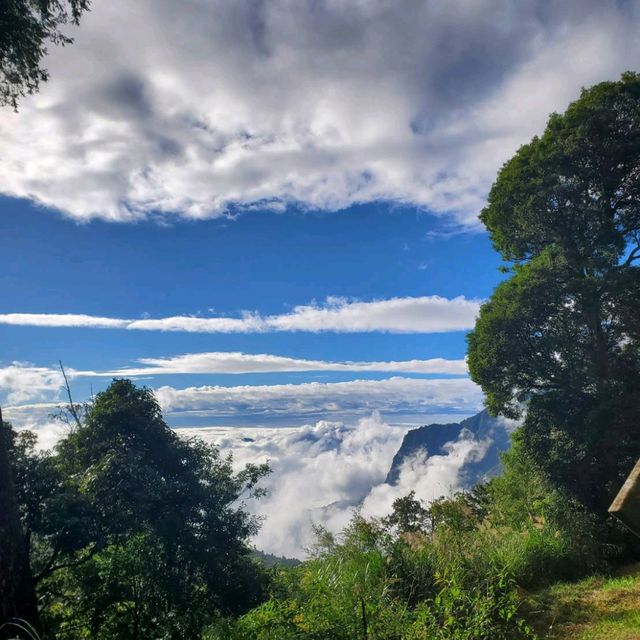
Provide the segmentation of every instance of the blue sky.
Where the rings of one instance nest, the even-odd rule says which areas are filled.
[[[431,296],[477,300],[487,297],[498,280],[499,259],[481,229],[451,231],[451,224],[414,207],[377,203],[355,206],[340,212],[301,211],[291,206],[286,212],[257,211],[223,219],[195,222],[112,224],[100,221],[78,224],[53,211],[45,211],[28,202],[7,198],[1,201],[0,231],[5,265],[0,278],[5,297],[2,314],[71,314],[132,319],[177,316],[239,316],[244,309],[265,315],[290,313],[293,307],[337,296],[350,300],[370,301]],[[349,333],[297,331],[226,334],[44,326],[0,325],[4,364],[19,362],[50,368],[61,358],[69,370],[107,371],[133,366],[138,358],[163,358],[205,352],[238,352],[327,361],[402,361],[441,358],[456,360],[465,358],[465,331],[430,333],[394,333],[375,331]],[[202,385],[257,385],[389,378],[389,373],[332,371],[276,372],[238,374],[172,374],[142,378],[149,385],[167,384],[179,388]],[[88,376],[73,379],[74,392],[81,398],[104,387],[108,379]],[[407,372],[402,376],[430,378],[449,375]]]
[[[500,279],[499,260],[477,218],[498,169],[520,146],[543,129],[549,112],[564,109],[581,88],[640,66],[639,1],[575,0],[560,3],[532,0],[324,2],[292,0],[244,1],[113,0],[95,3],[74,35],[73,47],[52,47],[46,62],[52,77],[39,94],[23,99],[19,112],[0,111],[0,399],[9,418],[19,426],[45,425],[52,407],[63,398],[57,360],[64,360],[77,399],[104,388],[112,375],[129,375],[154,388],[171,425],[294,426],[323,419],[352,421],[378,412],[391,423],[416,424],[444,415],[469,415],[482,407],[482,393],[466,376],[464,337],[483,301]]]

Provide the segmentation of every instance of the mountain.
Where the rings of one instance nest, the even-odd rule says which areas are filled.
[[[386,479],[387,484],[396,485],[399,479],[400,469],[404,461],[422,451],[428,456],[449,454],[445,446],[462,438],[472,438],[478,441],[490,440],[490,444],[483,458],[477,461],[470,461],[464,464],[461,470],[461,487],[470,488],[482,480],[497,474],[500,469],[500,453],[510,448],[510,436],[503,421],[492,417],[485,410],[458,423],[425,425],[407,432],[399,449],[394,458]]]

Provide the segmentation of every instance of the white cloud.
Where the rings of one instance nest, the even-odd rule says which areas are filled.
[[[488,443],[478,443],[464,439],[450,446],[447,455],[409,459],[402,467],[398,484],[392,488],[383,483],[408,426],[392,426],[382,420],[378,411],[388,418],[407,422],[412,425],[457,420],[478,410],[482,400],[479,388],[467,379],[435,380],[392,378],[380,381],[362,380],[336,383],[219,387],[198,387],[179,390],[165,386],[155,391],[170,425],[195,416],[208,420],[210,424],[225,418],[236,424],[254,425],[272,420],[276,424],[298,425],[309,420],[330,417],[343,421],[320,419],[316,424],[290,428],[220,427],[178,429],[179,433],[199,436],[218,444],[224,452],[232,452],[237,466],[269,459],[274,473],[265,481],[270,494],[263,500],[249,503],[252,510],[266,519],[255,542],[259,548],[279,554],[301,556],[312,538],[312,523],[323,523],[336,532],[347,523],[355,506],[361,504],[365,515],[386,515],[395,498],[414,490],[420,498],[429,500],[448,493],[458,486],[460,468],[468,459],[482,457]],[[5,407],[4,416],[20,429],[29,428],[38,434],[40,448],[50,448],[65,432],[66,426],[50,418],[60,408],[55,402]]]
[[[77,32],[73,47],[52,47],[47,62],[52,77],[39,95],[23,100],[18,115],[6,109],[0,115],[0,192],[51,206],[80,221],[96,217],[120,221],[173,214],[192,219],[220,216],[230,208],[281,207],[289,203],[332,209],[379,199],[415,203],[439,212],[452,212],[462,224],[473,224],[487,189],[501,163],[543,126],[549,111],[564,108],[582,86],[617,77],[622,70],[640,66],[639,0],[569,0],[560,3],[541,0],[449,0],[376,0],[371,2],[276,0],[138,0],[94,3]]]
[[[269,317],[266,321],[276,331],[325,331],[350,332],[387,331],[401,333],[434,333],[469,329],[473,327],[479,308],[479,302],[461,296],[451,299],[438,296],[396,298],[369,302],[349,301],[343,298],[329,298],[324,305],[314,305],[298,306],[289,314]]]
[[[23,424],[17,431],[31,430],[37,437],[35,448],[40,451],[47,450],[51,450],[59,441],[70,433],[70,426],[61,420],[54,420],[50,416],[48,422],[38,422]]]
[[[351,333],[355,332],[434,333],[466,330],[473,327],[479,308],[479,301],[460,296],[450,299],[435,295],[418,297],[402,297],[364,302],[342,298],[330,297],[322,304],[314,303],[295,307],[290,313],[262,316],[257,313],[244,312],[241,318],[180,316],[156,319],[143,319],[137,320],[97,317],[73,314],[32,314],[18,313],[0,314],[0,324],[46,327],[84,327],[155,331],[176,331],[201,333],[312,332],[332,332]]]
[[[279,372],[345,371],[354,372],[396,372],[426,374],[467,374],[467,365],[465,360],[451,360],[440,358],[421,360],[369,362],[338,362],[293,358],[267,354],[248,354],[240,352],[207,352],[187,354],[163,358],[142,358],[136,361],[144,366],[119,369],[105,372],[81,371],[73,372],[78,376],[128,377],[170,374],[233,374]]]
[[[0,314],[0,324],[16,326],[52,327],[57,328],[71,327],[80,328],[127,328],[131,321],[121,319],[109,318],[79,314],[59,314],[13,313]]]
[[[204,386],[181,389],[165,386],[156,389],[156,396],[170,420],[189,416],[214,420],[236,418],[238,423],[257,424],[261,421],[278,419],[283,424],[295,424],[295,420],[333,416],[340,420],[346,415],[361,415],[377,410],[387,417],[394,416],[453,412],[472,414],[482,406],[482,396],[480,388],[467,378],[453,379],[414,379],[394,377],[382,380],[356,380],[333,383],[314,382],[299,384],[225,386]]]
[[[19,403],[47,398],[57,395],[63,384],[63,379],[60,371],[45,367],[37,367],[28,363],[14,362],[7,367],[0,367],[0,394],[4,395],[7,403]]]
[[[463,437],[447,446],[445,455],[415,456],[402,464],[398,485],[385,485],[386,476],[407,429],[386,424],[375,413],[350,424],[321,421],[313,425],[287,429],[181,429],[178,433],[198,436],[217,444],[223,452],[231,452],[238,469],[248,462],[257,463],[269,460],[272,472],[263,484],[268,491],[267,497],[248,505],[253,512],[264,517],[262,528],[255,540],[257,548],[281,555],[301,557],[313,539],[312,524],[323,524],[336,533],[347,524],[356,507],[360,507],[363,515],[381,517],[390,513],[393,500],[414,491],[419,499],[429,502],[444,495],[449,495],[460,487],[460,469],[469,461],[482,459],[490,443],[486,441],[480,442]]]
[[[373,487],[362,503],[362,513],[367,516],[382,517],[391,512],[393,501],[414,491],[416,498],[428,503],[443,496],[449,496],[461,488],[460,479],[460,471],[465,464],[469,462],[482,460],[490,445],[490,440],[477,441],[462,434],[459,440],[445,445],[445,454],[428,456],[425,452],[421,452],[405,460],[401,466],[397,483],[393,485],[383,483]]]
[[[375,413],[349,423],[326,421],[289,428],[246,428],[230,427],[177,429],[178,433],[185,436],[197,436],[220,447],[223,454],[232,453],[235,468],[239,469],[247,463],[270,462],[272,472],[262,484],[268,491],[267,496],[257,501],[248,501],[247,506],[254,514],[264,517],[262,528],[254,542],[259,549],[291,557],[302,557],[313,538],[312,528],[313,524],[323,524],[336,533],[344,527],[358,506],[365,516],[381,517],[389,513],[394,499],[415,491],[417,497],[427,502],[452,493],[460,487],[460,469],[469,461],[482,459],[490,443],[463,438],[446,446],[446,454],[430,456],[418,455],[406,460],[401,468],[398,483],[392,486],[385,484],[385,478],[408,427],[392,426],[386,423]],[[38,448],[50,450],[67,432],[68,426],[49,418],[56,405],[37,405],[37,407],[12,409],[6,419],[11,419],[19,429],[29,428],[38,435]],[[447,420],[447,416],[429,416],[428,423]]]
[[[255,426],[266,424],[282,427],[299,425],[302,421],[329,419],[337,420],[356,419],[377,411],[394,424],[434,421],[449,416],[459,417],[475,413],[482,408],[482,394],[480,388],[468,378],[434,379],[419,379],[395,377],[381,380],[353,380],[342,382],[310,382],[297,384],[219,386],[202,386],[179,389],[169,386],[161,386],[154,391],[170,425],[203,424],[225,424]],[[2,407],[5,417],[19,426],[47,423],[51,413],[56,413],[61,405],[51,401]],[[69,377],[76,375],[70,370]]]
[[[265,517],[262,528],[255,540],[256,547],[278,554],[301,556],[312,539],[312,524],[324,522],[340,529],[348,520],[352,510],[369,492],[372,487],[383,482],[406,429],[385,425],[376,414],[349,425],[338,422],[321,422],[292,429],[276,429],[246,430],[232,429],[207,431],[196,429],[179,430],[186,435],[197,435],[218,444],[224,452],[232,452],[236,466],[240,467],[249,462],[261,462],[269,458],[272,473],[263,484],[269,493],[266,497],[248,505],[256,514]]]
[[[194,418],[214,424],[221,421],[247,425],[260,424],[264,421],[275,422],[281,426],[300,424],[301,420],[331,417],[339,420],[346,416],[362,416],[378,410],[387,418],[395,417],[399,423],[405,415],[410,419],[416,416],[428,417],[437,414],[473,414],[482,407],[482,394],[480,388],[468,378],[432,379],[393,377],[380,380],[353,380],[341,382],[312,382],[289,384],[187,387],[180,389],[165,385],[155,389],[156,396],[166,414],[169,424],[182,423],[187,419]],[[15,414],[21,422],[40,422],[58,406],[50,400],[56,400],[63,380],[55,370],[31,368],[14,372],[16,381],[5,387],[18,394],[15,402],[22,402],[48,395],[50,402],[4,407],[6,414]],[[32,395],[23,390],[27,385],[28,380],[34,388]],[[70,378],[88,373],[68,370]]]

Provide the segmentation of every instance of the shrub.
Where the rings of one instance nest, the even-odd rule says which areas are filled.
[[[504,572],[489,576],[469,587],[461,582],[459,577],[454,572],[436,579],[440,589],[436,596],[419,607],[415,620],[404,637],[408,640],[522,640],[535,637],[530,627],[519,615],[520,604],[514,580]]]

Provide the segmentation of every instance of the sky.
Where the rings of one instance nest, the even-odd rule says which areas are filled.
[[[103,390],[113,377],[130,377],[154,389],[171,427],[195,429],[247,461],[269,456],[299,484],[319,475],[318,459],[331,455],[333,473],[317,495],[286,498],[303,503],[306,515],[331,503],[353,504],[380,485],[404,432],[411,426],[472,415],[482,408],[482,393],[466,374],[465,337],[481,305],[501,279],[500,260],[477,217],[500,165],[544,126],[550,111],[562,111],[584,86],[613,79],[640,63],[640,2],[632,0],[186,0],[96,0],[67,47],[51,47],[46,63],[52,77],[39,94],[23,99],[18,112],[0,110],[0,398],[5,416],[20,428],[36,428],[47,447],[63,432],[50,416],[64,396],[58,362],[63,360],[76,401]],[[455,487],[455,462],[477,453],[461,442],[448,461],[432,462],[433,486]],[[264,547],[288,553],[299,519],[285,526],[289,540],[265,532]]]

